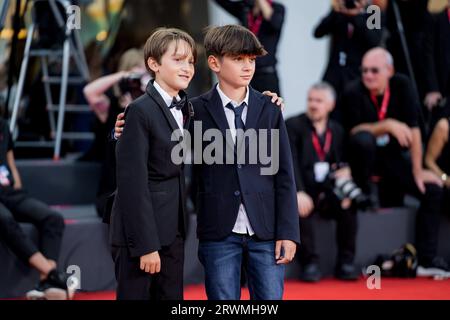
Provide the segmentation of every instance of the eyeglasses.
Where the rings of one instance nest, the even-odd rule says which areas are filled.
[[[361,67],[361,71],[364,75],[365,74],[369,72],[374,74],[378,74],[380,72],[380,68],[375,67],[367,68],[363,67],[362,69]]]

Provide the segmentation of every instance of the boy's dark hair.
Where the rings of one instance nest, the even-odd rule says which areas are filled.
[[[211,55],[215,56],[219,58],[226,56],[248,55],[263,56],[267,54],[267,52],[253,33],[245,27],[238,25],[226,25],[224,26],[214,26],[206,28],[206,33],[204,43],[207,57]]]
[[[144,46],[144,53],[145,65],[150,74],[154,79],[155,73],[150,69],[147,62],[149,58],[154,58],[160,65],[162,56],[166,53],[171,42],[175,40],[177,48],[179,42],[183,40],[187,42],[191,48],[195,63],[197,59],[197,54],[195,42],[193,38],[186,32],[182,30],[175,28],[157,28],[151,35],[147,40]]]

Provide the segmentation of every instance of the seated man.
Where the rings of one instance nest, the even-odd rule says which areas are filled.
[[[59,255],[64,227],[64,221],[61,215],[51,209],[45,204],[28,196],[22,189],[21,179],[14,162],[13,145],[7,122],[0,118],[0,241],[4,242],[14,254],[25,263],[36,269],[40,274],[40,282],[35,289],[27,293],[27,299],[52,299],[62,300],[72,298],[74,289],[79,284],[72,282],[71,287],[67,287],[67,276],[63,273],[57,271],[56,265]],[[19,222],[33,223],[39,231],[40,237],[40,248],[38,249],[29,237],[21,229]]]
[[[362,67],[362,80],[350,83],[343,95],[342,102],[345,127],[350,136],[349,145],[349,160],[355,180],[365,193],[370,191],[370,177],[375,174],[380,177],[379,193],[381,206],[402,206],[404,195],[409,194],[421,201],[417,218],[416,241],[420,270],[427,275],[437,270],[440,272],[448,270],[448,264],[442,259],[436,256],[437,250],[442,191],[442,181],[436,174],[423,168],[421,131],[418,126],[419,99],[414,91],[408,78],[399,74],[394,74],[393,58],[389,52],[381,48],[374,48],[367,52],[363,58]]]
[[[357,189],[351,186],[351,174],[348,166],[343,162],[344,130],[338,123],[328,118],[335,105],[335,91],[328,83],[319,83],[312,86],[308,94],[307,112],[287,120],[286,124],[290,140],[296,181],[297,195],[301,229],[300,261],[302,266],[301,280],[312,282],[320,281],[321,275],[318,264],[318,257],[315,251],[312,214],[316,211],[325,217],[336,219],[337,223],[337,236],[338,252],[336,272],[336,277],[345,280],[354,280],[358,279],[358,273],[353,263],[355,252],[355,242],[357,227]],[[336,186],[344,182],[355,194],[341,194]],[[356,197],[355,201],[350,200],[351,196]]]

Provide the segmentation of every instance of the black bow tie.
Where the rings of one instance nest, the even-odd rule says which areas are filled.
[[[187,101],[187,96],[184,96],[184,97],[179,100],[181,101],[177,101],[175,97],[174,97],[170,106],[169,105],[170,110],[172,108],[176,108],[177,110],[181,110],[185,105]]]

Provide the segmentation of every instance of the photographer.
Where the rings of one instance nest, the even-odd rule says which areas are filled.
[[[107,196],[111,194],[116,188],[115,169],[115,143],[109,141],[109,136],[114,127],[115,119],[131,101],[141,95],[144,91],[147,83],[150,78],[145,68],[143,61],[143,54],[140,50],[132,48],[123,53],[119,62],[118,72],[97,79],[86,85],[83,91],[87,101],[96,115],[95,136],[95,140],[88,154],[83,157],[83,160],[97,160],[102,162],[102,169],[96,204],[99,216],[102,216],[106,205]]]
[[[357,206],[365,204],[360,191],[352,182],[350,168],[344,164],[344,132],[341,126],[333,120],[328,118],[335,105],[335,93],[332,87],[326,83],[319,83],[312,86],[308,94],[307,112],[286,121],[287,128],[291,146],[297,189],[297,193],[301,230],[300,260],[302,267],[301,280],[311,282],[320,281],[321,274],[318,264],[318,257],[315,251],[312,214],[317,211],[322,217],[335,219],[337,223],[337,235],[338,253],[335,277],[344,280],[354,280],[358,278],[358,273],[353,263],[355,252],[355,241],[357,229]]]
[[[340,96],[346,84],[350,81],[359,78],[359,69],[362,57],[366,51],[375,46],[379,45],[382,37],[382,29],[368,29],[367,22],[370,14],[366,13],[367,0],[351,0],[349,1],[339,0],[334,2],[332,9],[328,15],[324,17],[314,31],[314,38],[320,38],[329,35],[331,39],[328,65],[322,79],[331,84]],[[340,108],[338,105],[336,109],[332,114],[333,118],[340,120]]]
[[[419,265],[425,274],[431,275],[435,272],[449,271],[449,267],[443,259],[437,256],[438,237],[442,194],[442,181],[436,174],[423,168],[422,141],[419,125],[419,100],[412,88],[411,81],[405,76],[394,73],[394,61],[390,53],[382,48],[374,48],[364,55],[362,65],[362,80],[357,80],[351,83],[343,95],[342,104],[345,122],[345,128],[350,136],[349,141],[349,160],[355,180],[365,193],[370,193],[370,178],[375,173],[380,179],[379,189],[380,204],[385,207],[403,206],[405,193],[411,195],[421,201],[417,216],[416,245],[418,253]]]
[[[268,0],[245,0],[241,1],[221,0],[215,0],[219,5],[229,13],[238,19],[240,23],[255,34],[268,54],[262,57],[256,58],[256,68],[254,76],[251,82],[251,86],[255,89],[261,92],[266,90],[280,94],[279,80],[276,67],[277,61],[276,57],[278,44],[280,39],[285,15],[285,9],[282,4]]]

